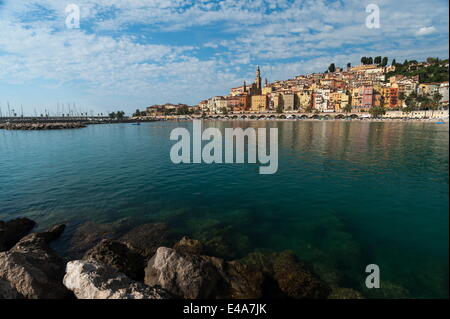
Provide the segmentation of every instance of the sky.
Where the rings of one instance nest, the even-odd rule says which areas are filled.
[[[8,104],[19,113],[29,114],[42,113],[46,108],[52,112],[67,110],[69,105],[79,111],[99,113],[122,110],[128,113],[151,105],[169,102],[196,105],[200,100],[219,95],[226,95],[231,88],[254,79],[256,66],[260,65],[263,78],[267,78],[269,82],[291,78],[297,75],[325,71],[331,62],[343,67],[349,62],[356,66],[362,56],[386,56],[401,61],[405,59],[423,60],[430,56],[444,58],[449,57],[449,0],[368,0],[329,1],[323,0],[194,0],[0,0],[0,107],[4,114]],[[368,4],[375,4],[379,7],[380,28],[367,28],[366,19],[372,12],[365,12]],[[69,28],[66,22],[74,22],[66,8],[74,3],[80,10],[80,28]]]

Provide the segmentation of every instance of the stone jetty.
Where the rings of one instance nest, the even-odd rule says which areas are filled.
[[[53,123],[34,123],[30,122],[18,123],[13,123],[10,122],[6,123],[0,123],[0,129],[13,130],[48,130],[71,129],[82,128],[86,127],[86,124],[81,122],[75,122]]]

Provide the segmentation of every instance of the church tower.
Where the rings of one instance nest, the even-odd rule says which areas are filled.
[[[262,86],[260,85],[262,84],[260,71],[259,65],[257,68],[255,82],[257,90],[261,90]]]

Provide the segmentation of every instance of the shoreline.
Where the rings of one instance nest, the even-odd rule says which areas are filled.
[[[76,254],[64,258],[49,246],[51,242],[63,240],[66,224],[51,226],[47,231],[31,232],[37,223],[27,218],[17,218],[0,223],[0,299],[11,299],[149,299],[262,299],[364,299],[362,291],[331,284],[320,277],[291,251],[270,252],[252,251],[242,259],[230,260],[215,256],[204,243],[174,232],[165,223],[147,223],[118,229],[117,225],[99,224],[87,221],[79,226],[69,241]],[[271,289],[267,289],[267,282],[272,283]]]
[[[356,287],[346,284],[337,268],[326,266],[320,267],[309,263],[291,250],[264,250],[253,249],[237,259],[221,256],[218,252],[222,243],[215,241],[211,244],[184,235],[175,231],[164,222],[132,223],[129,219],[105,224],[88,221],[78,225],[71,236],[65,236],[71,225],[57,224],[35,233],[36,221],[23,217],[0,222],[0,299],[181,299],[337,299],[410,298],[409,290],[397,283],[385,281],[386,289],[377,293],[361,285]],[[67,243],[67,255],[57,251],[49,246],[53,244]]]
[[[435,124],[439,121],[439,124],[448,124],[449,118],[437,119],[417,119],[413,118],[407,119],[381,119],[383,118],[377,119],[373,118],[373,119],[318,119],[298,119],[262,118],[239,118],[235,119],[231,118],[192,118],[188,119],[161,119],[161,121],[168,122],[176,122],[197,120],[210,121],[221,121],[225,122],[230,121],[272,121],[276,122],[280,121],[299,122],[305,121],[303,122],[421,122],[426,123]]]

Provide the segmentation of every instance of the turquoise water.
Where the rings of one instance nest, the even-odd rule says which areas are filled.
[[[448,297],[448,274],[449,126],[426,123],[388,123],[304,121],[267,122],[263,121],[206,121],[203,126],[226,127],[279,127],[279,169],[275,175],[260,175],[256,164],[187,164],[175,165],[170,161],[169,152],[174,142],[169,140],[170,130],[179,126],[191,128],[191,122],[154,122],[135,126],[128,124],[94,125],[78,130],[48,131],[0,131],[0,219],[28,216],[39,222],[39,229],[61,221],[75,226],[83,221],[109,222],[128,217],[141,221],[165,221],[179,232],[206,241],[220,239],[227,241],[229,248],[223,252],[226,259],[240,258],[255,250],[293,250],[322,276],[339,276],[341,285],[363,290],[366,265],[375,263],[380,267],[382,284],[394,291],[388,296],[401,297]],[[68,227],[68,237],[74,227]]]

